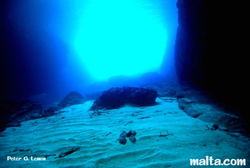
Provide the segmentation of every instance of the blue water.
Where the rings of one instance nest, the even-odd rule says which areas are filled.
[[[69,1],[33,0],[18,1],[14,0],[3,0],[1,3],[1,20],[2,24],[1,33],[1,42],[2,46],[1,51],[1,93],[30,98],[40,101],[44,100],[51,102],[56,99],[60,99],[70,91],[75,90],[82,93],[105,89],[113,85],[123,85],[123,82],[133,78],[134,82],[125,82],[126,85],[136,85],[137,81],[144,82],[135,79],[146,73],[158,73],[161,77],[165,74],[172,73],[173,65],[173,58],[175,38],[177,26],[177,15],[176,0],[105,0],[75,0]]]

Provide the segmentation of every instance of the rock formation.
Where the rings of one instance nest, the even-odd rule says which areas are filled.
[[[157,96],[157,91],[147,88],[127,87],[118,88],[116,87],[117,88],[112,88],[106,91],[104,91],[102,95],[97,99],[96,99],[91,108],[91,110],[106,109],[114,109],[119,108],[126,104],[131,104],[135,105],[144,106],[153,105]]]
[[[77,92],[73,91],[72,91],[56,106],[58,107],[51,107],[47,109],[43,109],[42,105],[40,103],[28,100],[22,100],[16,99],[9,97],[0,97],[0,132],[5,130],[7,126],[8,127],[13,127],[20,126],[20,123],[27,120],[45,117],[53,116],[56,112],[57,111],[61,109],[71,105],[80,104],[84,102],[83,96]]]
[[[71,92],[67,94],[65,98],[61,101],[60,102],[57,106],[59,108],[65,108],[65,107],[77,104],[80,104],[84,103],[84,99],[82,95],[79,93],[75,91],[71,91]]]
[[[21,100],[15,99],[8,97],[1,97],[0,100],[0,132],[5,130],[7,126],[8,127],[14,126],[20,126],[21,121],[26,121],[32,119],[51,116],[55,114],[54,111],[45,111],[40,103],[28,100]]]

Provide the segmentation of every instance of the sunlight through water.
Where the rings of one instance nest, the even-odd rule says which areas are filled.
[[[133,0],[108,0],[104,1],[100,0],[93,0],[86,3],[84,14],[80,20],[80,24],[75,35],[74,46],[77,52],[80,61],[88,70],[94,79],[99,80],[106,80],[110,77],[120,75],[132,76],[151,71],[156,71],[159,69],[163,59],[167,42],[167,32],[162,19],[161,15],[151,1]]]

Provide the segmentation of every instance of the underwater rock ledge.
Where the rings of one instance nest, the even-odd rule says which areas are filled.
[[[188,89],[190,90],[183,91],[179,91],[177,94],[177,100],[179,108],[180,109],[182,110],[191,117],[196,118],[202,121],[209,123],[213,123],[218,126],[219,126],[220,129],[224,129],[231,133],[240,133],[245,136],[250,137],[250,127],[249,122],[250,120],[246,118],[242,118],[241,116],[234,115],[237,113],[225,105],[219,102],[216,102],[213,98],[209,97],[209,93],[206,93],[203,91],[196,90],[192,89]]]
[[[51,107],[47,109],[44,109],[40,103],[34,101],[28,100],[21,100],[9,97],[0,97],[0,132],[4,131],[7,127],[16,127],[20,126],[20,123],[28,120],[40,118],[47,117],[55,115],[57,111],[66,107],[77,104],[81,104],[84,103],[84,99],[82,95],[79,93],[75,91],[70,91],[62,101],[60,101],[56,107]]]
[[[51,116],[55,114],[54,111],[52,111],[44,110],[41,104],[37,102],[29,100],[22,100],[16,99],[9,97],[0,97],[0,132],[4,131],[7,127],[15,127],[20,126],[21,122],[33,119]]]
[[[148,88],[127,87],[124,87],[120,88],[116,87],[103,92],[103,94],[97,99],[95,101],[91,107],[90,110],[107,109],[114,109],[119,108],[126,104],[130,104],[142,106],[149,106],[155,104],[155,101],[158,94],[156,90]]]

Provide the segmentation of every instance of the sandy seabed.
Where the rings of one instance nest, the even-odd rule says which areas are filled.
[[[88,101],[83,104],[71,106],[62,110],[54,116],[22,122],[20,127],[15,127],[7,128],[4,132],[0,133],[0,167],[33,168],[51,168],[55,167],[70,168],[158,168],[164,168],[171,167],[173,168],[190,167],[190,159],[205,159],[206,156],[211,156],[215,159],[246,159],[247,168],[250,158],[250,144],[249,139],[236,133],[234,134],[218,130],[213,131],[208,129],[214,123],[206,123],[191,117],[178,108],[178,102],[174,99],[165,97],[161,99],[157,98],[157,104],[153,106],[143,107],[134,107],[129,105],[119,109],[109,110],[100,110],[98,114],[88,110],[94,101]],[[136,137],[137,141],[133,144],[127,137],[127,143],[123,145],[119,143],[118,139],[122,131],[127,131],[134,130],[137,132]],[[14,158],[21,161],[11,161]]]

